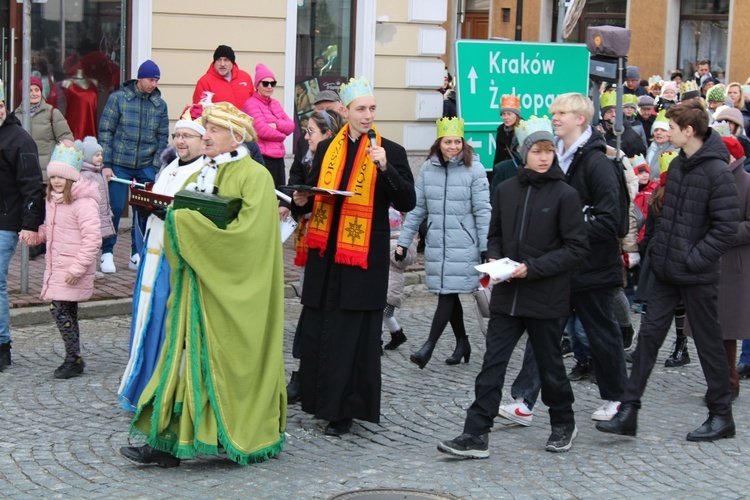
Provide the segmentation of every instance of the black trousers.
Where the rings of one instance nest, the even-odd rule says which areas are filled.
[[[286,185],[286,168],[284,158],[273,158],[263,155],[265,166],[269,171],[274,179],[274,183],[276,187]]]
[[[574,423],[574,414],[572,408],[574,396],[564,367],[560,344],[562,335],[559,319],[539,319],[511,316],[503,314],[493,314],[489,322],[486,343],[486,350],[482,367],[475,380],[475,400],[468,410],[464,428],[465,433],[476,435],[488,432],[498,411],[502,396],[502,389],[509,359],[522,334],[527,330],[539,369],[543,403],[549,407],[550,421],[552,425]]]
[[[688,314],[694,341],[707,384],[706,401],[710,414],[718,416],[731,416],[729,369],[723,342],[723,336],[721,326],[718,320],[717,305],[718,284],[680,286],[670,285],[655,276],[648,302],[648,311],[642,320],[632,370],[621,401],[625,403],[633,403],[639,406],[649,377],[657,359],[658,351],[663,343],[671,325],[676,307],[682,301]]]
[[[614,293],[620,289],[612,287],[573,292],[571,296],[571,305],[580,320],[588,338],[593,364],[601,398],[610,401],[619,401],[622,395],[627,378],[622,333],[614,315]]]

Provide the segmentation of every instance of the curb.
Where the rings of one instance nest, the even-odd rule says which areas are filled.
[[[92,319],[111,316],[128,315],[132,312],[132,297],[126,298],[84,302],[79,303],[79,319]],[[13,327],[30,326],[52,322],[48,305],[14,308],[10,310],[11,323]],[[425,271],[405,272],[404,281],[405,286],[425,283]],[[287,299],[299,297],[299,283],[295,281],[285,283],[284,292],[284,298]]]

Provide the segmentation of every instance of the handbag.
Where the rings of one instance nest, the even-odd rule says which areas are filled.
[[[490,309],[491,287],[484,288],[483,286],[472,292],[475,299],[477,316],[480,329],[485,336],[487,335],[487,324],[486,319],[490,318]]]

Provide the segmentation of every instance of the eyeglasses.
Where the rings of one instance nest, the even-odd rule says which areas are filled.
[[[183,139],[186,140],[193,138],[200,138],[203,136],[192,134],[172,134],[171,136],[173,140]]]
[[[260,81],[261,85],[265,87],[269,87],[275,88],[277,84],[277,81]]]
[[[308,127],[308,128],[305,129],[306,133],[312,136],[316,130]]]

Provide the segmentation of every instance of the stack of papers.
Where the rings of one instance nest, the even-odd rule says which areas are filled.
[[[517,267],[521,264],[508,258],[504,258],[474,266],[476,270],[489,276],[489,280],[481,279],[480,283],[485,287],[491,286],[509,279],[516,267]]]

